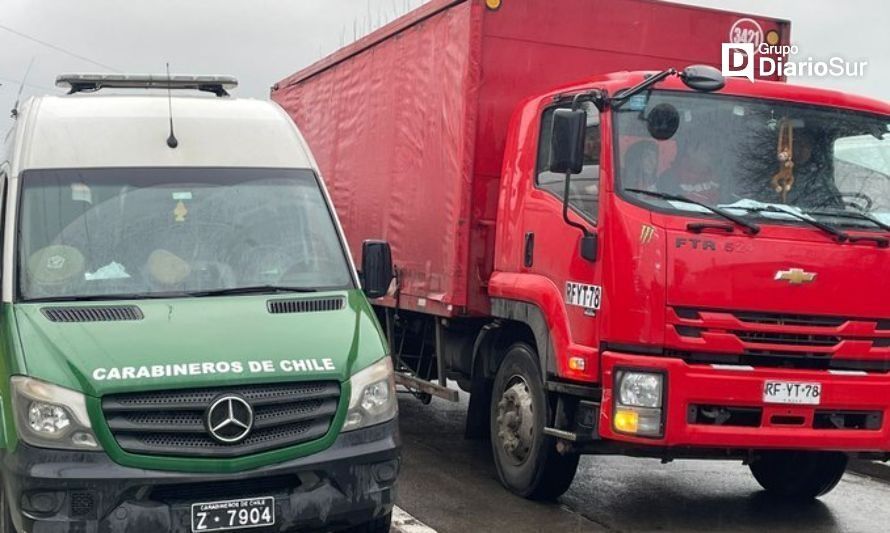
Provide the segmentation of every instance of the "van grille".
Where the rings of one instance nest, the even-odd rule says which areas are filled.
[[[129,452],[150,455],[216,457],[237,457],[304,443],[320,438],[328,432],[338,407],[341,389],[337,382],[326,381],[219,388],[194,389],[111,395],[102,398],[102,406],[108,426],[121,448]],[[207,410],[215,401],[226,395],[234,395],[244,399],[253,409],[253,428],[242,441],[232,444],[222,443],[215,439],[206,428],[205,419]]]
[[[313,298],[291,299],[284,299],[268,300],[267,305],[268,311],[273,314],[302,313],[312,312],[335,311],[343,309],[345,304],[345,299],[342,297],[334,298]]]
[[[144,319],[141,309],[135,306],[129,305],[127,306],[100,306],[78,307],[44,307],[41,310],[45,317],[51,321],[56,322],[65,322],[69,323],[82,322],[127,321]]]

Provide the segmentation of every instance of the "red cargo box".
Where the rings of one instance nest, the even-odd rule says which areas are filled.
[[[627,70],[655,70],[698,63],[720,66],[721,43],[736,39],[764,39],[769,32],[777,31],[780,45],[789,42],[789,22],[650,0],[503,0],[499,9],[488,9],[484,0],[434,0],[415,11],[273,86],[272,96],[300,126],[318,160],[354,254],[358,256],[362,240],[379,237],[390,241],[400,278],[399,307],[446,316],[489,313],[486,283],[492,270],[494,231],[501,166],[509,117],[521,99],[599,73]],[[392,297],[383,303],[397,305]]]

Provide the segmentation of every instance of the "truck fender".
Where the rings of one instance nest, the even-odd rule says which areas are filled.
[[[539,358],[540,368],[545,379],[549,376],[554,376],[558,374],[551,334],[545,316],[539,307],[533,303],[499,298],[492,298],[492,314],[500,318],[524,324],[532,333]]]

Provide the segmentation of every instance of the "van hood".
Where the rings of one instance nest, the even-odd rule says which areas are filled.
[[[16,305],[15,310],[26,373],[30,376],[96,396],[124,391],[232,385],[244,383],[327,379],[345,381],[356,371],[376,361],[386,353],[381,331],[366,300],[359,291],[290,296],[257,295],[182,299],[155,299],[102,303],[25,303]],[[134,320],[79,322],[60,322],[49,320],[46,311],[51,308],[105,307],[110,306],[137,306],[143,318]],[[268,300],[335,298],[344,301],[340,309],[274,314],[267,309]]]
[[[835,365],[842,360],[869,361],[873,364],[890,361],[890,278],[886,270],[890,256],[890,249],[882,249],[869,244],[836,243],[827,238],[808,241],[771,237],[765,232],[754,237],[695,234],[682,231],[667,231],[667,303],[666,346],[680,350],[707,353],[773,354],[804,357],[831,356]]]

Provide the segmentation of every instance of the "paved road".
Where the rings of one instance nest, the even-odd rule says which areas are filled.
[[[613,531],[720,531],[770,533],[786,531],[828,532],[890,532],[890,485],[849,473],[836,490],[826,497],[803,507],[776,503],[765,496],[746,468],[737,463],[702,461],[680,461],[662,466],[658,460],[615,457],[584,457],[571,489],[557,503],[541,504],[514,497],[499,486],[487,442],[465,441],[462,436],[465,404],[452,404],[436,399],[427,407],[406,394],[400,402],[405,464],[399,487],[398,503],[401,508],[440,533],[507,531],[511,533]]]

